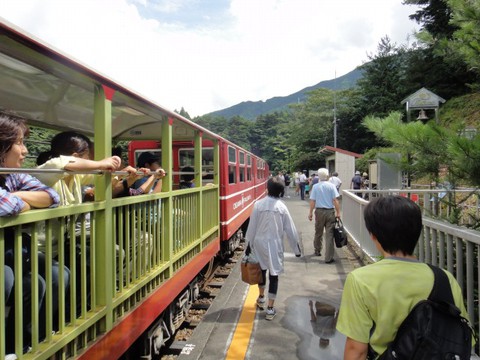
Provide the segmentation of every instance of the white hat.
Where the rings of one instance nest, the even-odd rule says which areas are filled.
[[[360,175],[360,171],[356,171],[355,174],[356,175]]]

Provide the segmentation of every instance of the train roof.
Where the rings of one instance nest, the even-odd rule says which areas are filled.
[[[13,114],[27,119],[29,124],[61,130],[74,129],[90,136],[94,134],[94,92],[102,86],[108,93],[112,93],[112,136],[114,140],[143,140],[161,138],[161,127],[167,119],[171,119],[173,140],[192,140],[196,131],[202,131],[204,139],[219,139],[219,136],[174,112],[167,109],[72,58],[0,17],[0,101],[0,111]]]

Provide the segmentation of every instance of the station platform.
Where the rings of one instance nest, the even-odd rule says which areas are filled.
[[[329,264],[325,263],[324,256],[314,256],[313,244],[314,222],[308,221],[309,199],[301,201],[291,188],[283,200],[291,214],[301,237],[304,255],[296,258],[287,243],[285,257],[285,272],[279,276],[279,286],[275,306],[277,313],[272,321],[265,320],[265,310],[258,310],[255,303],[258,296],[258,285],[249,285],[241,281],[240,265],[237,264],[218,295],[209,308],[202,322],[195,330],[178,358],[182,360],[210,359],[214,360],[225,359],[233,360],[246,359],[256,360],[283,359],[321,359],[330,360],[343,359],[345,336],[335,330],[336,316],[340,303],[343,286],[347,274],[359,265],[353,252],[347,247],[335,250],[335,261]],[[312,320],[310,305],[318,316]]]

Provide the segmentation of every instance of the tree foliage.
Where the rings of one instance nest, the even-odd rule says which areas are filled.
[[[292,120],[290,124],[290,133],[288,142],[294,146],[293,157],[295,159],[292,163],[293,168],[298,170],[302,169],[317,168],[324,163],[324,159],[317,151],[326,145],[332,145],[333,139],[333,122],[334,116],[333,112],[334,106],[334,91],[326,89],[317,89],[310,92],[307,100],[303,103],[292,105]]]
[[[213,132],[223,136],[226,134],[226,130],[228,126],[228,120],[224,117],[205,115],[206,116],[196,117],[192,120],[207,129]]]
[[[421,31],[416,35],[421,44],[414,50],[410,52],[408,70],[409,68],[409,81],[412,86],[417,86],[421,83],[447,100],[454,96],[462,95],[469,91],[471,84],[478,82],[479,76],[465,60],[462,54],[469,52],[468,47],[462,44],[468,35],[465,34],[463,28],[469,26],[465,20],[469,19],[474,25],[476,15],[478,29],[478,15],[471,8],[478,7],[478,2],[466,0],[407,0],[403,3],[410,4],[423,5],[423,7],[410,17],[421,25]]]
[[[404,4],[417,5],[422,7],[413,14],[408,17],[413,20],[422,25],[421,26],[421,31],[431,34],[435,39],[444,38],[451,38],[452,34],[456,30],[456,26],[450,23],[451,14],[451,10],[446,1],[444,0],[404,0]]]
[[[26,145],[29,153],[28,153],[26,161],[24,165],[26,167],[32,168],[37,166],[37,156],[42,152],[50,150],[50,141],[52,137],[56,134],[56,131],[51,130],[37,127],[33,126],[30,126],[30,136],[26,141]]]
[[[476,74],[480,74],[480,2],[476,1],[462,0],[448,0],[448,3],[451,9],[453,9],[450,24],[454,25],[456,29],[453,34],[453,38],[448,45],[452,52],[459,55],[465,62]]]
[[[400,168],[416,178],[428,177],[432,180],[437,180],[439,166],[448,162],[445,150],[444,143],[446,135],[443,130],[432,122],[425,124],[420,121],[415,121],[407,123],[402,122],[402,114],[398,112],[393,112],[384,118],[379,118],[370,116],[365,118],[364,125],[378,137],[382,139],[396,150],[404,155],[402,163],[397,164]]]
[[[407,71],[406,66],[406,53],[405,49],[391,42],[390,37],[386,36],[380,40],[377,49],[377,53],[369,56],[370,61],[360,67],[364,70],[362,79],[359,80],[358,84],[364,100],[364,111],[368,114],[379,116],[386,116],[390,111],[402,109],[400,103],[407,93],[404,84]]]
[[[189,114],[184,108],[183,106],[180,111],[175,110],[175,112],[184,117],[190,120],[191,120],[191,118]]]
[[[273,113],[259,116],[255,122],[253,128],[253,130],[250,137],[252,146],[252,152],[264,158],[269,163],[272,170],[277,171],[286,170],[288,166],[291,150],[288,144],[286,135],[289,131],[289,114],[286,112],[275,112]]]
[[[364,125],[377,136],[387,142],[398,152],[403,154],[403,161],[395,165],[418,179],[427,177],[431,180],[439,181],[439,168],[444,167],[448,169],[447,179],[451,184],[467,184],[480,187],[480,135],[475,135],[467,138],[464,133],[459,131],[457,127],[448,127],[440,126],[433,121],[426,123],[415,121],[407,123],[402,122],[402,114],[394,112],[383,118],[367,117],[364,121]]]
[[[251,129],[253,126],[252,122],[243,118],[239,116],[236,116],[229,119],[227,128],[224,131],[223,136],[231,141],[244,148],[249,149],[250,147],[250,137]]]

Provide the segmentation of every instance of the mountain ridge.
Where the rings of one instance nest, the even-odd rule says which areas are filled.
[[[204,116],[222,116],[228,118],[239,116],[253,121],[260,115],[286,110],[290,104],[304,101],[306,98],[309,91],[319,88],[324,88],[332,90],[341,90],[353,87],[362,76],[362,71],[357,68],[338,78],[322,81],[314,85],[305,88],[287,96],[279,96],[273,97],[264,101],[245,101],[227,108],[205,114]]]

